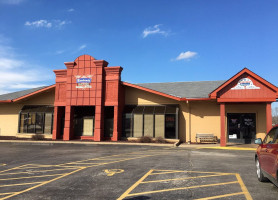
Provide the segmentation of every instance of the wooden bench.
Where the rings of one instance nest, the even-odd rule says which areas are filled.
[[[212,135],[214,134],[204,133],[197,133],[196,136],[196,142],[197,144],[199,138],[200,143],[204,142],[217,143],[218,141],[217,136]]]

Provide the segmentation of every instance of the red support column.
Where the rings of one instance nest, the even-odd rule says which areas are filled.
[[[58,133],[57,128],[58,130],[58,121],[57,123],[58,119],[58,108],[56,105],[54,108],[53,120],[53,124],[52,139],[54,140],[58,139],[59,136],[57,135]]]
[[[63,140],[69,140],[73,138],[73,125],[72,127],[73,123],[73,108],[70,106],[66,106],[65,111],[65,118],[64,131]]]
[[[119,112],[119,108],[118,106],[114,106],[114,117],[113,130],[113,134],[112,141],[118,141],[118,126],[119,120],[118,116]]]
[[[272,127],[272,116],[271,103],[266,103],[266,129],[268,133]]]
[[[221,132],[220,141],[220,145],[221,147],[225,147],[226,145],[226,128],[225,117],[226,119],[225,112],[225,103],[221,103],[220,106],[220,125],[221,123],[220,128]]]
[[[94,137],[94,141],[99,141],[103,140],[103,134],[104,130],[103,128],[104,122],[103,124],[104,118],[104,109],[102,105],[99,105],[95,107],[95,124]]]

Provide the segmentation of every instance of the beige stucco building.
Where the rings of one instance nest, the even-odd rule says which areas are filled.
[[[121,81],[121,67],[107,67],[108,63],[102,60],[95,60],[92,56],[84,55],[79,57],[73,62],[65,63],[67,69],[54,71],[56,75],[56,81],[54,85],[0,95],[0,136],[30,137],[34,134],[44,134],[46,138],[69,140],[74,139],[82,139],[98,141],[103,140],[111,140],[115,141],[125,138],[136,138],[146,136],[180,140],[184,142],[199,142],[196,136],[202,134],[207,134],[215,136],[223,147],[227,142],[250,143],[256,138],[263,137],[271,127],[271,104],[278,98],[278,88],[251,71],[245,68],[227,81],[176,82],[168,83],[152,83],[134,84]]]

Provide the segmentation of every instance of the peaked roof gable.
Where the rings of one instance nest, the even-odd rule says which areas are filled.
[[[275,93],[276,93],[276,99],[278,96],[278,88],[274,85],[264,79],[247,68],[245,68],[243,69],[235,75],[221,85],[209,94],[210,98],[214,99],[218,98],[219,93],[229,86],[233,82],[246,74],[253,78],[254,79],[261,83],[266,87]]]

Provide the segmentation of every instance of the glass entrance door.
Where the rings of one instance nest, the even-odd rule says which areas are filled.
[[[256,135],[256,114],[254,113],[227,113],[227,118],[228,124],[227,122],[228,128],[227,127],[228,136],[228,140],[229,142],[240,143],[244,143],[246,144],[253,143]]]

